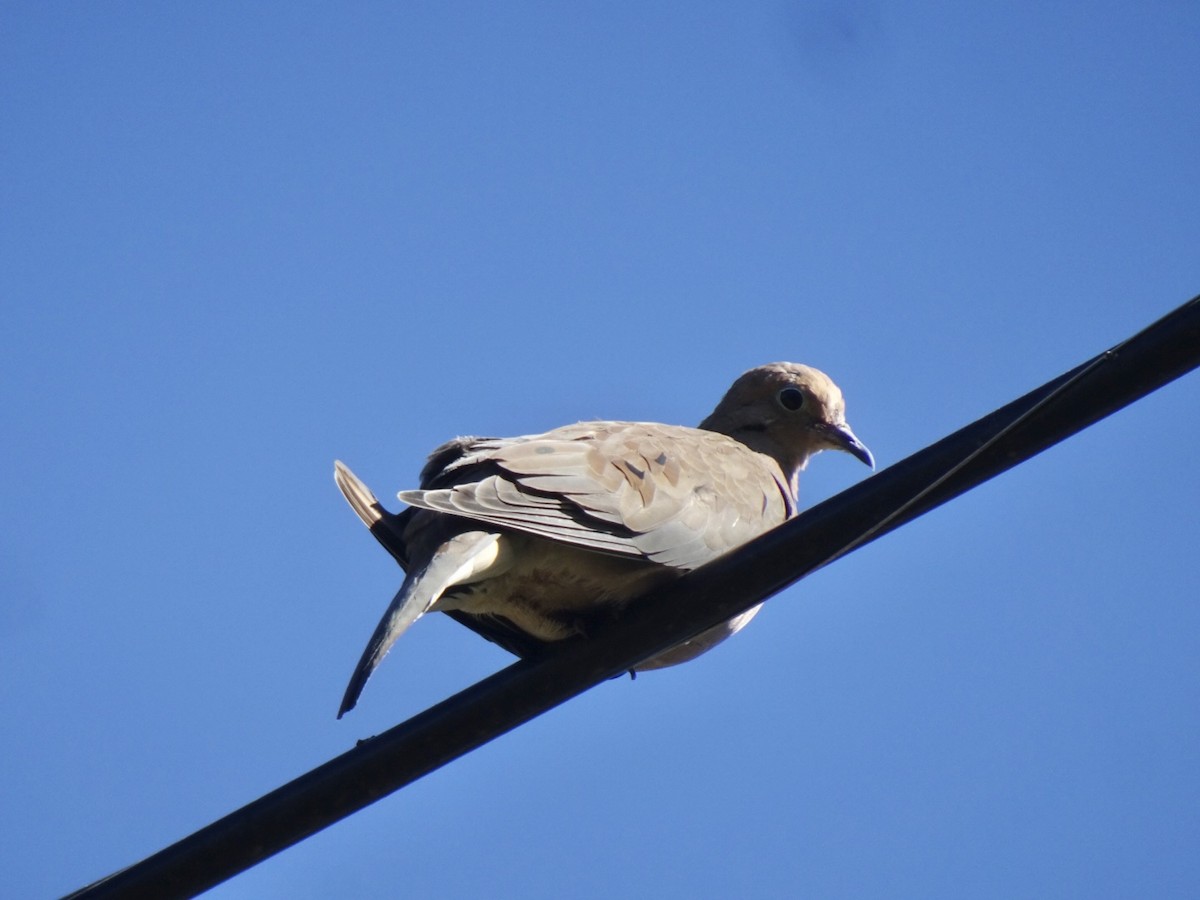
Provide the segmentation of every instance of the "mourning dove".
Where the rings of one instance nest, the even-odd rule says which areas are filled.
[[[811,457],[825,448],[845,451],[874,468],[873,456],[846,425],[842,392],[822,371],[792,363],[776,363],[749,370],[734,383],[714,411],[698,428],[641,422],[587,421],[538,434],[509,438],[460,437],[434,449],[420,475],[420,488],[398,493],[408,507],[399,516],[385,511],[366,486],[338,461],[334,478],[349,503],[406,570],[404,583],[381,619],[348,684],[338,717],[354,707],[367,679],[399,636],[426,611],[442,611],[520,656],[529,656],[549,643],[589,632],[597,625],[616,617],[631,599],[744,543],[796,514],[799,473]],[[757,611],[757,607],[637,665],[635,671],[658,668],[690,660],[743,627]]]

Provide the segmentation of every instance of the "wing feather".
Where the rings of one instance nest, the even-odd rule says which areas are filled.
[[[680,569],[691,569],[784,521],[794,511],[794,499],[776,461],[720,433],[652,423],[585,422],[541,434],[508,438],[459,438],[435,450],[422,473],[422,490],[400,491],[399,498],[412,506],[476,520],[607,553],[644,558]]]

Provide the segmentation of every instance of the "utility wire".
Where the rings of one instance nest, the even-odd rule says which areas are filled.
[[[665,586],[631,607],[622,621],[594,638],[562,642],[541,658],[522,660],[396,726],[153,855],[70,895],[74,898],[163,898],[195,895],[243,871],[599,683],[747,609],[825,565],[1022,462],[1200,365],[1200,297],[1196,297],[1134,336],[1020,398],[803,513],[745,545]]]

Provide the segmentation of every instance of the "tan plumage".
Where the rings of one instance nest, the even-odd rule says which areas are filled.
[[[511,438],[458,438],[434,450],[420,476],[420,489],[399,492],[409,509],[393,517],[341,463],[336,464],[336,482],[362,520],[372,528],[389,516],[389,548],[407,572],[406,580],[376,630],[350,682],[338,716],[351,709],[370,674],[399,635],[425,611],[440,610],[523,656],[544,643],[587,632],[593,621],[612,618],[630,599],[743,543],[796,514],[797,477],[811,456],[823,449],[841,449],[872,465],[871,455],[846,426],[841,392],[823,372],[787,362],[752,369],[737,380],[700,428],[636,422],[582,422],[540,434]],[[752,611],[636,667],[650,669],[691,659],[742,627],[757,610]]]

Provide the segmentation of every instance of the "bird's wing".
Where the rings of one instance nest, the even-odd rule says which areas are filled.
[[[408,571],[401,587],[378,624],[355,669],[344,695],[338,718],[354,707],[369,677],[398,638],[436,603],[448,589],[508,565],[502,546],[503,537],[493,533],[478,531],[461,533],[440,546],[427,562]]]
[[[461,438],[435,450],[422,474],[422,490],[400,492],[400,499],[414,506],[521,531],[606,553],[643,558],[680,569],[692,569],[785,520],[795,509],[785,478],[773,460],[726,436],[704,430],[650,423],[586,422],[537,435],[514,438]]]

